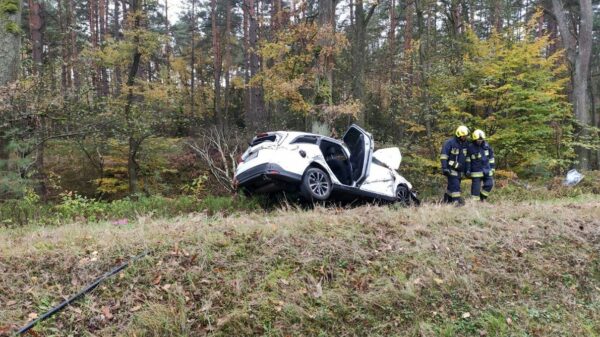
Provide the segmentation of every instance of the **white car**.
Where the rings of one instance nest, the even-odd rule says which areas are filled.
[[[251,193],[272,193],[280,191],[299,191],[302,196],[310,201],[323,201],[332,198],[339,199],[349,199],[364,198],[394,202],[398,201],[407,204],[419,203],[411,183],[397,172],[401,161],[401,153],[397,147],[383,149],[373,152],[374,146],[372,135],[356,125],[352,125],[345,134],[342,141],[320,135],[302,132],[277,131],[259,134],[250,142],[249,147],[242,155],[236,170],[234,182],[239,188]]]

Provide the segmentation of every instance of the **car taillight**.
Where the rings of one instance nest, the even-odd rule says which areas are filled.
[[[272,174],[276,175],[280,174],[280,172],[276,170],[268,170],[267,172],[268,174]]]

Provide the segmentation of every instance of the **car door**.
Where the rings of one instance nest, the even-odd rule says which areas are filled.
[[[354,124],[349,127],[344,136],[343,140],[347,147],[350,153],[350,161],[352,165],[352,179],[354,183],[354,186],[360,186],[369,174],[371,163],[371,159],[374,146],[373,140],[371,134],[367,132],[358,126]]]

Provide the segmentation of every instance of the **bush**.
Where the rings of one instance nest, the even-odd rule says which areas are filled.
[[[95,222],[122,219],[134,219],[139,216],[146,215],[165,218],[195,212],[206,212],[210,214],[222,213],[229,214],[237,212],[248,212],[263,208],[259,199],[236,196],[221,197],[209,196],[203,199],[198,199],[192,196],[181,196],[177,198],[169,198],[158,195],[154,196],[133,198],[127,197],[123,199],[112,201],[102,201],[89,198],[70,192],[62,195],[60,203],[53,205],[40,203],[38,197],[33,192],[29,192],[22,200],[10,200],[0,203],[0,224],[9,227],[31,224],[53,225],[73,221]]]

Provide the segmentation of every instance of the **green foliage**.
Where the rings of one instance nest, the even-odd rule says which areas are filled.
[[[20,8],[20,4],[19,0],[0,0],[0,17],[6,17],[4,16],[14,15],[18,13]],[[17,35],[21,33],[21,29],[18,24],[10,20],[5,23],[4,29],[8,32]]]
[[[448,131],[460,123],[466,123],[472,128],[481,128],[486,132],[499,160],[500,167],[510,167],[522,176],[549,176],[563,171],[570,163],[574,156],[572,140],[573,120],[571,113],[571,107],[564,94],[568,76],[562,53],[558,52],[548,57],[545,55],[550,43],[547,36],[538,37],[532,30],[532,23],[526,29],[526,38],[517,41],[511,36],[504,36],[499,33],[493,33],[488,39],[481,39],[471,32],[468,36],[468,46],[464,61],[464,72],[446,83],[450,86],[444,86],[444,99],[448,111],[442,115],[441,125]]]
[[[19,0],[0,0],[0,15],[11,15],[15,14],[19,11],[20,5],[20,4]]]
[[[109,221],[123,219],[134,219],[140,216],[150,216],[159,218],[170,217],[195,212],[206,212],[210,214],[229,214],[254,211],[263,209],[260,199],[238,196],[229,196],[225,197],[209,196],[202,199],[198,199],[192,196],[180,196],[176,198],[168,198],[160,196],[139,196],[135,198],[126,197],[118,200],[106,201],[93,199],[71,192],[62,194],[60,202],[54,205],[40,202],[40,198],[31,190],[27,190],[22,200],[10,200],[0,203],[0,226],[21,226],[29,224],[53,224],[68,223],[74,221],[86,222]]]
[[[5,28],[7,32],[11,33],[16,35],[21,33],[22,31],[18,24],[14,22],[10,21],[11,22],[6,23]]]

